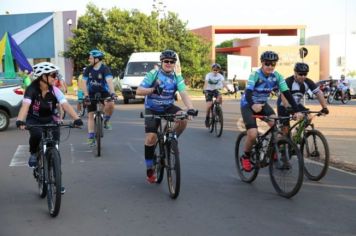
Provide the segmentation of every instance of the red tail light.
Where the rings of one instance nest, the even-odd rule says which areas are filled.
[[[19,95],[24,95],[24,90],[21,88],[16,88],[18,89],[14,89],[14,92]]]

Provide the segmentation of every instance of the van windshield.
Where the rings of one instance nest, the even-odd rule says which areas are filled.
[[[129,62],[126,68],[125,72],[125,76],[145,76],[147,72],[148,72],[153,69],[155,64],[161,64],[158,62]]]

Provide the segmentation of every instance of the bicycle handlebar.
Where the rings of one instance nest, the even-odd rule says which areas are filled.
[[[280,120],[289,119],[293,119],[293,116],[292,115],[286,116],[282,116],[274,117],[262,115],[252,115],[252,117],[257,118],[264,120]]]
[[[190,116],[197,116],[198,114],[198,110],[194,110],[194,114],[188,114],[187,112],[183,111],[179,114],[143,114],[143,112],[140,113],[140,118],[150,118],[163,119],[161,118],[168,119],[182,119],[180,120],[186,119]]]
[[[26,129],[29,130],[32,128],[40,128],[49,129],[57,127],[61,127],[76,128],[81,128],[77,126],[74,126],[73,122],[68,122],[70,123],[57,123],[41,124],[26,124]]]

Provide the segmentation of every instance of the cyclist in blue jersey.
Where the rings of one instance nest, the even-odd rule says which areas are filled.
[[[185,90],[186,88],[183,77],[181,75],[177,75],[174,70],[177,59],[177,54],[171,50],[164,50],[159,57],[162,64],[159,70],[154,69],[147,73],[144,79],[137,90],[136,94],[145,96],[145,114],[174,114],[179,113],[182,109],[174,104],[174,96],[176,91],[178,91],[181,97],[183,102],[188,109],[187,114],[195,114],[192,102]],[[145,118],[145,157],[147,180],[150,183],[155,183],[156,179],[153,168],[154,146],[157,139],[157,133],[159,122],[155,119],[149,118]],[[175,130],[179,136],[186,128],[187,122],[186,120],[178,120],[175,125]]]
[[[74,126],[81,126],[84,124],[70,104],[69,104],[61,90],[55,86],[55,83],[58,78],[58,74],[59,68],[51,63],[47,62],[42,62],[33,66],[33,76],[36,78],[26,89],[23,100],[16,122],[16,126],[21,129],[24,130],[27,124],[33,125],[55,123],[60,121],[58,106],[59,103],[63,108],[74,120]],[[30,155],[28,163],[30,167],[37,167],[37,158],[36,153],[41,140],[42,132],[42,128],[32,128],[29,130],[30,136],[29,141],[30,151]],[[54,133],[54,139],[59,141],[60,137],[60,132],[58,127]],[[62,187],[61,192],[64,193],[64,187]]]
[[[261,68],[251,74],[248,80],[244,95],[242,97],[240,106],[242,115],[247,131],[247,138],[245,143],[244,152],[241,158],[242,165],[245,171],[248,172],[252,170],[250,159],[250,154],[253,144],[255,143],[258,132],[257,127],[256,118],[252,117],[254,115],[260,115],[275,116],[275,112],[269,105],[267,102],[268,98],[273,90],[279,89],[283,94],[295,112],[294,116],[297,120],[302,117],[302,113],[298,112],[298,107],[292,96],[284,79],[281,74],[274,70],[277,62],[279,59],[278,54],[272,51],[266,51],[261,54],[260,60],[262,64]],[[269,121],[268,124],[273,126],[273,121]]]
[[[83,90],[85,98],[85,102],[91,104],[87,106],[88,110],[88,145],[95,145],[94,118],[94,112],[96,109],[96,102],[90,102],[90,98],[94,98],[95,93],[100,93],[102,98],[112,98],[109,101],[105,100],[103,104],[104,106],[104,128],[111,130],[112,126],[110,120],[114,110],[114,102],[117,98],[114,88],[113,81],[113,77],[110,68],[103,64],[102,60],[104,56],[104,53],[95,49],[89,52],[89,60],[90,66],[87,66],[84,71],[83,78],[84,81],[83,86]]]

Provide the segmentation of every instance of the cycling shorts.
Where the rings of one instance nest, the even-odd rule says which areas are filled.
[[[274,110],[272,109],[268,103],[265,103],[263,107],[261,112],[257,113],[256,113],[248,106],[241,106],[241,111],[244,123],[245,123],[246,130],[253,128],[257,128],[257,125],[256,118],[252,117],[252,115],[259,115],[270,116],[275,114]]]
[[[96,106],[97,102],[95,101],[91,101],[90,105],[88,105],[88,112],[92,112],[96,111]],[[111,98],[110,94],[107,92],[101,92],[100,95],[101,93],[101,98],[105,99],[106,98]],[[94,98],[94,94],[89,94],[89,98],[92,99]],[[102,104],[104,104],[104,101],[101,101]]]
[[[213,101],[213,97],[217,98],[220,94],[219,90],[205,90],[205,96],[206,102],[210,102]]]
[[[153,118],[149,117],[146,117],[145,120],[145,133],[157,133],[160,122],[160,120],[158,119]],[[163,112],[156,112],[152,110],[148,109],[145,109],[145,114],[147,115],[152,114],[156,115],[163,114],[176,114],[177,112],[183,110],[179,107],[174,105],[172,105]]]

